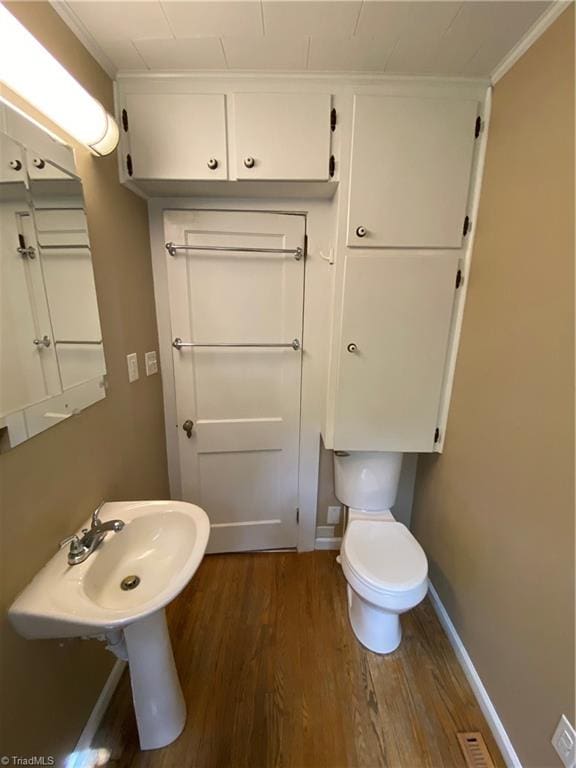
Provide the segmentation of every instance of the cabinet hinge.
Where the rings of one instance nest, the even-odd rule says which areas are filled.
[[[463,229],[463,236],[465,237],[469,232],[471,228],[471,222],[469,216],[466,216],[464,220]]]
[[[330,156],[329,165],[329,174],[330,178],[333,178],[335,173],[335,166],[336,166],[334,154]]]
[[[482,127],[482,121],[480,116],[477,116],[475,123],[475,133],[474,131],[475,138],[478,138],[480,135]]]
[[[434,444],[438,443],[440,439],[440,431],[438,427],[435,429],[434,438]]]
[[[298,508],[296,508],[296,523],[299,524],[300,509]]]
[[[121,116],[121,120],[122,126],[125,132],[128,132],[129,127],[128,118],[128,114],[126,110],[127,109],[122,109]]]
[[[308,236],[306,233],[304,236],[304,256],[305,260],[308,254]]]
[[[126,154],[126,166],[128,174],[131,177],[133,174],[133,166],[132,159],[130,154]]]
[[[455,286],[457,290],[462,284],[463,280],[462,274],[462,270],[458,269],[456,276]]]
[[[336,128],[337,122],[337,113],[335,108],[332,108],[330,118],[330,127],[332,132],[334,132]]]

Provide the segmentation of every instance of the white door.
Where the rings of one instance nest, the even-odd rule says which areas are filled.
[[[299,215],[247,212],[195,210],[165,212],[165,241],[188,248],[166,253],[173,339],[182,339],[173,350],[179,443],[179,453],[183,499],[202,505],[211,520],[210,552],[236,551],[296,547],[297,529],[302,322],[303,314],[305,217]]]
[[[348,245],[362,247],[461,248],[475,140],[475,128],[478,106],[476,100],[447,98],[412,98],[389,96],[364,95],[355,97],[351,184],[348,230]]]
[[[416,452],[433,450],[456,283],[458,253],[448,251],[434,254],[375,254],[349,257],[346,269],[340,361],[336,398],[334,441],[334,449]]]
[[[327,94],[267,93],[236,93],[233,98],[233,133],[235,144],[236,179],[295,180],[329,180],[329,173],[331,132],[330,125],[331,96]]]
[[[134,179],[202,180],[227,178],[226,120],[225,109],[225,96],[221,94],[130,94],[126,99],[128,134]]]

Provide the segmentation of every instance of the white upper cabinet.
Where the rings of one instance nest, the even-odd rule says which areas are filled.
[[[129,145],[129,162],[133,179],[184,180],[227,179],[227,156],[225,96],[221,94],[155,94],[131,94],[126,97]]]
[[[236,93],[233,97],[233,134],[235,146],[235,179],[323,181],[329,179],[331,130],[330,125],[331,96],[327,94],[305,93]]]
[[[380,95],[356,95],[354,106],[354,126],[347,244],[356,247],[441,248],[461,248],[475,141],[475,126],[478,113],[477,100],[463,98],[411,97]]]
[[[337,353],[339,362],[334,391],[329,398],[328,427],[333,436],[330,447],[342,450],[424,452],[433,450],[456,285],[458,253],[446,251],[433,254],[373,253],[349,256],[346,267],[342,327]]]

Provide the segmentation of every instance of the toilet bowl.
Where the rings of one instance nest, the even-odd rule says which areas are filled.
[[[396,499],[402,459],[402,453],[353,453],[335,452],[335,488],[337,498],[348,507],[348,518],[341,548],[340,561],[347,583],[349,617],[352,629],[359,642],[373,652],[383,654],[393,652],[401,642],[400,614],[410,610],[423,600],[427,592],[427,579],[428,569],[426,555],[407,527],[395,520],[390,510]]]

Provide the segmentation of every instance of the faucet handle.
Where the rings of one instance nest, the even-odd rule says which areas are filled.
[[[77,534],[73,534],[63,539],[59,544],[59,548],[62,548],[68,544],[70,544],[70,552],[73,554],[77,554],[83,550],[83,546],[80,541],[80,539]]]
[[[92,528],[96,528],[100,522],[99,518],[99,514],[101,510],[106,503],[103,499],[98,506],[93,512],[92,515],[91,524]]]

